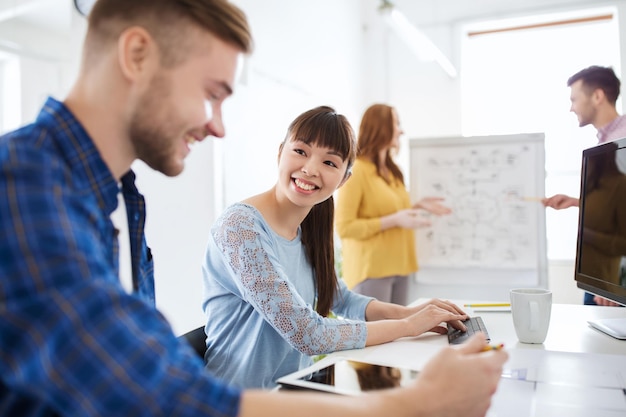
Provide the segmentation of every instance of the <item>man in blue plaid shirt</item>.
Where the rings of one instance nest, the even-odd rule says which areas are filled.
[[[478,337],[460,349],[445,349],[425,368],[417,382],[410,387],[367,396],[358,402],[349,398],[246,391],[231,388],[208,374],[189,346],[177,339],[166,321],[155,309],[152,258],[144,236],[145,203],[135,186],[131,163],[138,158],[168,176],[180,174],[191,143],[225,135],[221,117],[221,103],[232,94],[237,63],[241,55],[250,51],[252,41],[245,15],[226,0],[98,0],[91,12],[79,78],[63,103],[49,97],[35,122],[0,138],[0,416],[280,416],[423,415],[436,416],[463,410],[464,415],[484,415],[507,355],[502,352],[479,353],[484,344]],[[122,282],[117,232],[111,218],[122,192],[130,242],[129,283]],[[462,361],[465,365],[464,376],[455,371]]]

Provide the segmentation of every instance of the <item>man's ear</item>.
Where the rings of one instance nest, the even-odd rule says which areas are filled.
[[[158,60],[158,52],[155,41],[149,33],[144,29],[137,26],[126,29],[118,38],[118,58],[121,71],[126,78],[130,80],[135,80],[147,72],[154,60]]]
[[[348,170],[345,175],[343,180],[341,182],[337,187],[337,189],[344,185],[347,180],[351,177],[352,173],[352,171],[350,170]]]
[[[606,96],[604,92],[601,88],[597,88],[593,91],[592,95],[592,99],[594,103],[598,104],[602,102],[602,101],[606,101]]]

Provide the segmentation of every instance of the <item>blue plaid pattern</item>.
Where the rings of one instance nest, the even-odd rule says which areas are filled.
[[[117,205],[118,185],[84,129],[63,104],[50,98],[45,104],[36,122],[0,138],[0,416],[114,416],[119,415],[148,416],[234,416],[238,412],[240,393],[208,375],[199,359],[187,345],[178,341],[167,322],[155,309],[152,257],[144,239],[145,206],[143,198],[136,189],[132,170],[122,178],[122,191],[127,203],[135,292],[127,295],[119,281],[115,230],[109,216]]]

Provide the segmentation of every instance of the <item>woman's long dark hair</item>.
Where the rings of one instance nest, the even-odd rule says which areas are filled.
[[[314,273],[317,298],[316,311],[323,316],[328,316],[337,291],[338,285],[334,262],[334,202],[332,196],[326,200],[314,206],[301,224],[301,237],[307,258],[311,265]],[[345,176],[348,176],[356,156],[356,144],[352,128],[345,116],[338,114],[333,108],[326,106],[320,106],[303,113],[294,120],[289,127],[283,144],[288,141],[300,141],[305,143],[329,148],[341,155],[343,160],[348,162]]]

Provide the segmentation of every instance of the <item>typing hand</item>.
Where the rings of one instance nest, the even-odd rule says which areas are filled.
[[[408,322],[410,330],[408,335],[412,336],[416,336],[429,331],[441,334],[447,334],[447,328],[441,325],[442,322],[450,322],[454,327],[465,331],[466,329],[460,320],[465,320],[468,316],[464,313],[459,313],[451,309],[443,308],[434,304],[427,304],[417,312],[406,318]]]

